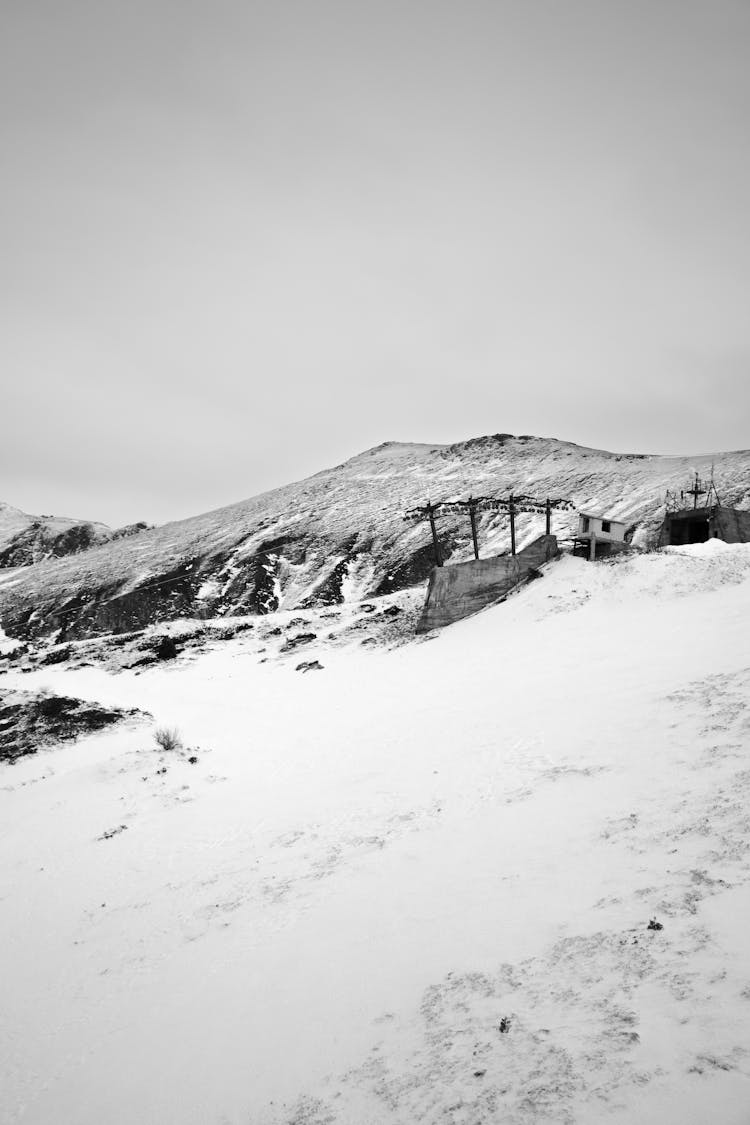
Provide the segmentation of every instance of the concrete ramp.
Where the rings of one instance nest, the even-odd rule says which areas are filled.
[[[417,629],[418,634],[442,627],[469,616],[488,606],[503,600],[512,590],[530,579],[532,572],[559,554],[556,536],[544,534],[516,554],[470,561],[433,569],[430,575],[426,601]]]

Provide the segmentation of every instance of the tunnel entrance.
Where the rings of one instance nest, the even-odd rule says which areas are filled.
[[[709,537],[709,519],[707,514],[687,517],[682,516],[668,518],[667,541],[669,545],[682,545],[699,543],[707,541]]]

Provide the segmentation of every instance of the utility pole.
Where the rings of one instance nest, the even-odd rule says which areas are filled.
[[[470,495],[468,502],[468,507],[471,525],[474,553],[475,559],[479,561],[479,554],[476,523],[476,503]]]
[[[707,491],[703,486],[698,473],[696,470],[695,475],[695,480],[692,488],[686,490],[687,494],[693,496],[693,509],[697,509],[697,502],[698,496],[703,494]]]
[[[511,552],[514,556],[517,552],[515,517],[519,512],[545,514],[546,535],[551,535],[551,510],[572,510],[574,506],[570,500],[559,498],[540,500],[524,494],[517,496],[510,494],[509,498],[486,496],[475,497],[470,495],[468,500],[451,499],[434,504],[429,500],[423,505],[414,507],[403,515],[405,520],[422,520],[429,519],[434,551],[435,565],[439,567],[445,565],[436,527],[436,517],[456,513],[463,515],[468,511],[471,526],[474,560],[479,561],[477,512],[494,511],[509,515],[510,524]]]
[[[435,561],[437,567],[442,567],[443,563],[436,528],[434,513],[434,508],[428,498],[426,507],[430,523],[434,547]]]

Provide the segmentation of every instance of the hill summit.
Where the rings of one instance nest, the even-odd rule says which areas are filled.
[[[695,470],[709,476],[712,466],[725,504],[750,508],[750,453],[744,451],[696,456],[668,456],[611,453],[551,438],[499,433],[447,445],[387,442],[308,478],[209,513],[121,538],[104,528],[86,551],[60,558],[49,557],[0,578],[0,625],[11,636],[55,635],[59,639],[73,639],[103,632],[124,632],[174,618],[268,613],[281,609],[306,608],[390,593],[424,582],[434,562],[429,525],[405,521],[403,512],[417,504],[467,496],[521,494],[567,498],[576,508],[603,513],[628,522],[630,538],[638,546],[652,541],[662,517],[665,490],[682,488]],[[469,521],[451,515],[441,520],[439,530],[444,557],[458,562],[472,555]],[[509,549],[509,531],[504,514],[486,511],[479,521],[480,551],[487,556]],[[538,517],[526,513],[516,520],[520,548],[539,533]],[[562,539],[573,533],[576,514],[556,512],[553,529]]]

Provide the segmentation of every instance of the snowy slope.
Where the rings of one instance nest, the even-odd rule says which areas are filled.
[[[744,1125],[750,1116],[750,812],[747,618],[750,611],[750,547],[713,543],[592,565],[566,557],[508,603],[395,651],[316,640],[310,651],[325,669],[302,676],[292,654],[263,661],[254,632],[169,666],[112,675],[97,667],[5,674],[0,684],[30,690],[42,685],[76,696],[153,712],[156,724],[177,725],[197,759],[159,754],[144,723],[22,760],[0,771],[0,922],[7,973],[0,1015],[3,1125],[166,1125],[384,1125],[510,1123]]]
[[[0,623],[9,635],[50,634],[71,637],[139,628],[156,620],[224,614],[258,613],[332,603],[391,592],[423,582],[434,562],[428,526],[403,521],[403,512],[415,504],[468,495],[521,493],[568,498],[581,509],[606,512],[633,525],[635,542],[647,541],[662,519],[665,488],[683,488],[695,468],[708,477],[713,462],[722,502],[750,507],[750,454],[742,452],[699,457],[626,456],[586,448],[553,439],[496,435],[447,446],[387,443],[313,477],[226,508],[109,543],[75,557],[46,562],[29,571],[0,577]],[[441,519],[441,538],[446,554],[458,560],[471,556],[469,520],[453,517]],[[509,530],[504,515],[488,511],[481,518],[480,543],[485,555],[508,548]],[[540,532],[540,518],[527,515],[517,519],[520,547]],[[556,513],[552,531],[569,535],[575,524],[575,513]]]

